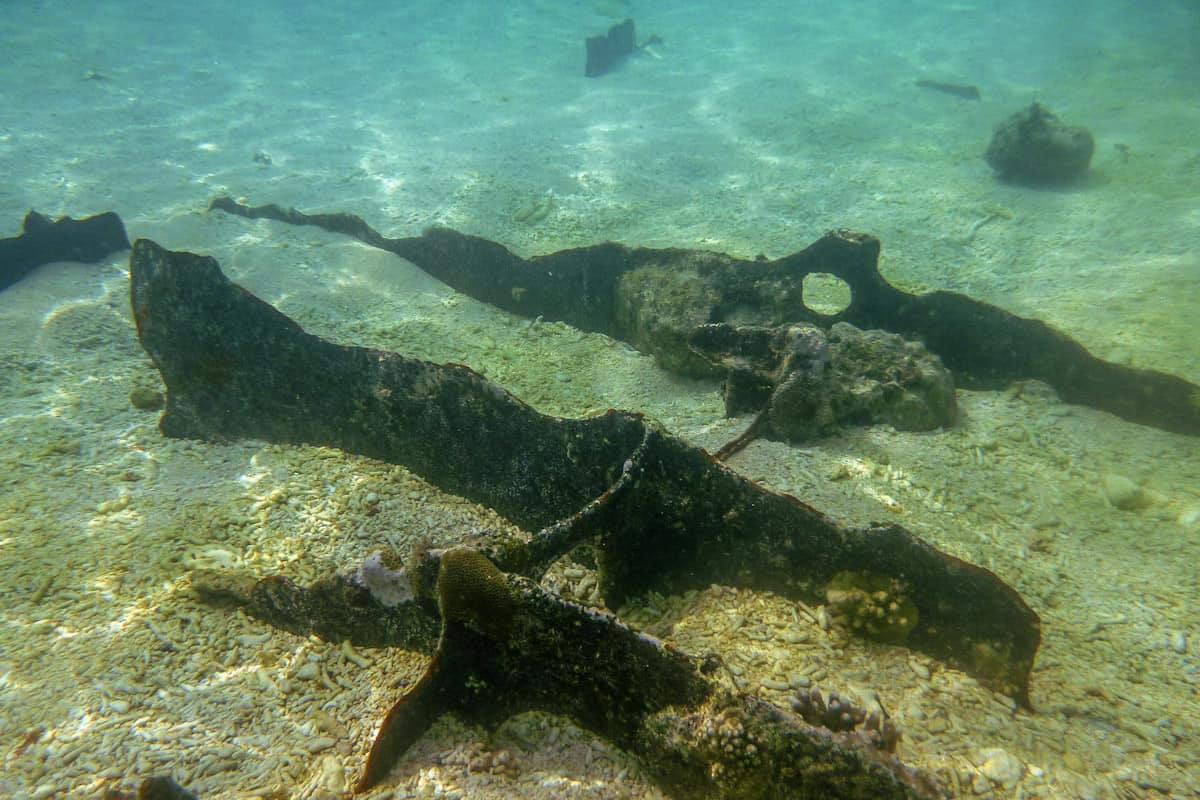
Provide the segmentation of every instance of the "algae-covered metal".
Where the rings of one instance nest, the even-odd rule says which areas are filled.
[[[388,239],[354,214],[309,214],[272,205],[251,207],[218,197],[209,206],[233,214],[326,228],[399,255],[460,292],[519,315],[562,321],[584,330],[606,333],[654,355],[667,370],[713,373],[713,367],[688,347],[689,335],[702,323],[727,323],[773,327],[804,320],[826,327],[845,321],[863,330],[881,329],[919,340],[953,372],[957,385],[967,388],[999,388],[1017,380],[1038,379],[1052,386],[1064,401],[1098,408],[1134,422],[1188,435],[1200,435],[1200,386],[1168,373],[1105,362],[1091,355],[1082,345],[1038,320],[1024,318],[960,294],[942,291],[916,295],[894,288],[877,271],[881,242],[871,235],[842,230],[832,231],[801,251],[775,259],[741,259],[723,254],[697,250],[632,248],[611,242],[522,259],[497,243],[444,228],[431,228],[418,237]],[[822,314],[804,304],[804,278],[829,272],[849,285],[850,303],[836,314]]]
[[[826,585],[839,571],[856,570],[887,576],[903,584],[920,617],[905,645],[949,662],[1028,706],[1028,680],[1040,638],[1039,618],[1010,587],[986,570],[943,554],[898,526],[842,527],[797,499],[762,488],[636,414],[618,411],[579,420],[544,416],[464,366],[432,364],[389,352],[335,344],[303,332],[294,322],[224,277],[214,259],[171,251],[140,239],[131,255],[131,299],[140,339],[164,377],[168,398],[160,426],[166,435],[206,439],[254,438],[331,446],[406,466],[435,485],[492,508],[533,534],[532,541],[495,539],[484,546],[503,569],[535,577],[571,547],[589,538],[599,539],[601,587],[611,606],[650,590],[677,592],[718,583],[768,590],[790,597],[822,601]]]
[[[918,611],[902,645],[942,658],[1028,706],[1028,681],[1040,637],[1039,617],[991,572],[940,553],[899,526],[843,527],[791,496],[770,492],[633,412],[614,411],[581,420],[544,416],[466,367],[428,363],[389,352],[339,345],[305,333],[296,323],[223,276],[215,260],[138,240],[131,254],[131,301],[140,339],[162,374],[168,392],[160,429],[167,435],[212,440],[251,438],[331,446],[406,466],[436,485],[495,509],[532,535],[485,538],[475,550],[416,554],[410,564],[411,598],[385,605],[351,577],[333,578],[306,589],[284,578],[198,577],[196,587],[289,630],[364,644],[427,648],[441,617],[441,635],[431,671],[384,722],[371,764],[389,763],[433,718],[449,710],[492,723],[527,707],[563,714],[643,756],[663,783],[696,797],[752,797],[764,781],[785,796],[875,796],[918,797],[923,783],[782,711],[750,698],[717,695],[683,656],[630,632],[613,618],[570,606],[531,584],[553,561],[584,540],[596,540],[601,586],[610,605],[647,591],[675,592],[716,583],[765,589],[793,598],[820,600],[836,575],[854,569],[892,582]],[[744,730],[751,757],[734,761],[702,731],[715,718],[717,730]],[[459,698],[464,676],[486,674],[487,697],[465,707]],[[379,779],[379,767],[369,767],[362,786]]]

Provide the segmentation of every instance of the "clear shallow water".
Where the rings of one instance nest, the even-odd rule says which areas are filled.
[[[14,234],[26,209],[78,216],[115,209],[135,236],[217,255],[233,274],[331,337],[386,339],[383,310],[432,320],[443,297],[414,276],[390,288],[414,297],[370,305],[388,266],[371,261],[368,291],[359,286],[368,256],[334,242],[296,257],[316,236],[219,220],[199,214],[213,194],[360,214],[387,233],[407,236],[434,222],[496,239],[527,255],[605,240],[777,256],[799,249],[831,227],[850,227],[882,237],[887,277],[909,287],[952,289],[1052,323],[1105,358],[1163,369],[1200,382],[1200,198],[1199,11],[1184,0],[1142,3],[876,3],[756,4],[636,3],[630,8],[642,39],[656,32],[666,41],[602,79],[583,79],[583,40],[616,20],[587,3],[355,4],[348,9],[304,3],[98,4],[9,2],[0,20],[0,217]],[[121,415],[98,400],[121,401],[131,376],[147,372],[134,347],[82,352],[49,324],[92,302],[124,314],[119,258],[103,270],[62,269],[5,292],[0,346],[62,377],[27,395],[10,394],[4,420],[14,464],[35,464],[48,426],[69,423],[83,441],[68,476],[42,487],[50,498],[74,492],[93,506],[111,496],[80,476],[101,473],[130,426],[152,438],[153,421]],[[1095,488],[1100,472],[1119,470],[1171,497],[1160,519],[1117,517],[1106,545],[1117,585],[1186,555],[1146,558],[1118,535],[1123,524],[1164,547],[1191,547],[1197,527],[1178,522],[1198,497],[1194,443],[1118,425],[1079,438],[1074,462]],[[981,156],[996,123],[1035,99],[1094,133],[1098,144],[1089,179],[1066,190],[1035,190],[996,182]],[[548,405],[564,409],[639,402],[695,435],[712,421],[714,389],[647,382],[634,358],[605,378],[576,378],[597,397],[544,395]],[[1195,607],[1195,581],[1172,572],[1160,580],[1164,618],[1130,636],[1168,669],[1171,635],[1198,635],[1185,612]],[[451,310],[435,323],[443,337],[429,357],[488,359],[473,343],[506,324],[471,310],[471,328]],[[1062,538],[1078,542],[1110,508],[1079,486],[1041,502],[1089,521]],[[1080,603],[1047,630],[1082,629],[1115,611],[1083,575]],[[13,531],[28,524],[30,482],[19,469],[4,491]],[[977,85],[979,103],[913,87],[919,78]],[[42,531],[86,529],[93,517],[76,507]],[[552,196],[552,212],[534,225],[518,221],[522,208]],[[173,499],[146,492],[147,513],[166,514]],[[13,712],[4,734],[14,741],[31,721]],[[1150,700],[1184,696],[1152,684],[1139,688]],[[931,535],[954,539],[955,524],[934,518]],[[520,359],[492,371],[520,384]],[[37,608],[6,619],[10,633],[37,616]],[[1196,730],[1194,700],[1180,712],[1186,732]],[[201,457],[188,480],[216,480]],[[0,557],[13,570],[17,553],[10,533]],[[29,597],[15,571],[1,588]],[[931,442],[921,458],[937,461],[946,443]],[[1103,776],[1117,774],[1124,754],[1118,747]],[[104,317],[89,330],[122,336]],[[638,384],[655,386],[655,396],[635,394]],[[998,556],[982,544],[972,560]]]
[[[1133,281],[1126,274],[1149,257],[1187,255],[1196,249],[1195,67],[1195,10],[1181,3],[991,4],[817,4],[798,9],[657,4],[632,9],[643,38],[657,31],[666,43],[600,80],[583,79],[582,40],[610,23],[589,4],[544,3],[435,9],[412,4],[343,8],[205,3],[190,11],[110,4],[82,15],[73,3],[13,3],[6,8],[0,134],[0,206],[12,221],[31,205],[51,214],[111,209],[154,230],[220,192],[303,207],[348,208],[373,219],[381,229],[409,233],[435,221],[499,239],[529,253],[609,238],[645,244],[705,244],[747,255],[797,250],[829,227],[851,227],[882,236],[891,274],[914,285],[957,289],[1057,323],[1097,348],[1109,346],[1112,335],[1081,309],[1097,303],[1096,285],[1129,283],[1153,295],[1156,282],[1173,287],[1147,304],[1170,306],[1194,260]],[[1099,144],[1085,191],[1031,192],[996,183],[980,157],[997,122],[1035,99],[1094,132]],[[1116,312],[1126,350],[1116,353],[1196,376],[1200,370],[1190,352],[1156,355],[1186,333],[1143,326],[1153,345],[1138,352],[1135,314]],[[538,227],[511,224],[520,204],[548,192],[557,198],[557,214]],[[976,104],[912,87],[920,77],[979,86],[984,99]],[[955,243],[990,208],[1013,214],[1015,224],[994,226],[965,249]]]

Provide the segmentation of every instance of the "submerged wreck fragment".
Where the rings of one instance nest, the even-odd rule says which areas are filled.
[[[640,758],[648,774],[666,790],[682,798],[939,798],[932,779],[902,764],[892,753],[900,733],[888,720],[867,714],[832,695],[827,705],[818,693],[802,692],[793,703],[794,714],[754,697],[731,693],[706,675],[703,663],[650,636],[633,631],[611,615],[564,601],[525,577],[502,573],[480,550],[458,547],[448,550],[425,550],[409,566],[417,596],[401,605],[434,610],[442,625],[433,656],[423,676],[393,705],[382,722],[355,790],[362,793],[383,781],[397,761],[438,718],[449,713],[492,730],[511,716],[534,709],[562,715]],[[306,621],[316,620],[322,636],[339,637],[341,623],[357,617],[380,619],[380,631],[399,631],[391,624],[413,612],[389,608],[365,594],[354,595],[350,576],[336,576],[305,588],[274,578],[240,586],[216,573],[193,580],[204,599],[232,601],[252,614],[304,634]],[[413,644],[404,636],[393,642],[374,640],[374,644]]]
[[[1028,706],[1028,679],[1040,637],[1039,620],[1017,594],[991,573],[935,550],[899,526],[843,527],[791,496],[765,490],[633,412],[614,411],[581,420],[542,415],[466,367],[434,364],[368,348],[340,346],[308,334],[273,307],[228,281],[212,258],[170,251],[140,239],[131,253],[131,299],[139,336],[167,385],[167,405],[159,427],[169,436],[216,440],[249,438],[330,446],[407,467],[431,483],[493,509],[533,535],[530,541],[492,537],[482,546],[502,569],[535,578],[575,545],[597,538],[601,588],[611,607],[650,589],[672,594],[717,583],[773,591],[784,596],[819,601],[834,576],[849,569],[899,580],[920,617],[903,644],[951,663]]]
[[[93,262],[130,247],[123,223],[115,212],[107,212],[77,220],[66,216],[54,220],[31,209],[24,219],[21,235],[0,239],[0,291],[10,286],[41,265],[58,261]]]
[[[585,42],[586,57],[585,76],[590,78],[602,76],[618,68],[630,55],[645,51],[652,45],[662,43],[661,37],[654,35],[640,45],[636,43],[634,21],[626,18],[623,22],[611,26],[606,34],[588,37]]]
[[[521,316],[560,320],[577,328],[613,336],[655,356],[664,369],[691,374],[716,374],[712,364],[690,349],[689,339],[698,326],[715,323],[774,327],[802,321],[827,327],[842,321],[864,330],[881,329],[920,341],[953,372],[957,385],[966,388],[1000,388],[1014,381],[1036,379],[1051,385],[1065,402],[1087,405],[1135,422],[1187,435],[1200,435],[1200,386],[1164,372],[1109,363],[1091,355],[1082,345],[1037,320],[1024,318],[959,294],[941,291],[915,295],[894,288],[878,272],[880,241],[873,236],[834,230],[804,250],[776,259],[746,260],[703,250],[632,248],[611,242],[523,259],[495,242],[442,228],[431,228],[418,237],[387,239],[354,214],[307,214],[273,205],[250,207],[228,198],[216,198],[209,208],[248,217],[321,227],[395,253],[462,293]],[[842,311],[827,316],[804,305],[804,278],[815,273],[830,273],[848,284],[852,300]]]
[[[384,778],[398,757],[440,716],[451,711],[467,721],[493,728],[514,714],[535,709],[562,714],[642,759],[648,773],[665,789],[687,798],[810,798],[814,797],[937,798],[931,781],[903,765],[852,727],[837,733],[784,712],[757,698],[731,695],[701,675],[692,660],[655,639],[627,628],[610,615],[566,603],[527,579],[503,574],[477,550],[455,549],[425,556],[438,561],[437,592],[443,626],[435,655],[424,676],[386,715],[356,791],[366,790]]]
[[[213,440],[248,438],[326,445],[404,465],[435,485],[491,507],[531,534],[527,540],[480,533],[476,549],[418,553],[407,567],[412,592],[397,592],[383,603],[354,573],[302,588],[284,577],[195,576],[195,586],[207,598],[228,600],[284,629],[367,646],[431,647],[440,619],[441,631],[430,672],[385,719],[361,788],[380,780],[395,759],[438,715],[451,711],[492,724],[529,707],[567,715],[644,758],[663,784],[695,797],[757,797],[774,786],[781,797],[927,797],[924,781],[872,749],[873,736],[849,729],[836,734],[753,699],[724,695],[696,674],[693,662],[601,615],[562,602],[532,584],[552,562],[583,541],[595,541],[601,589],[610,605],[651,590],[672,593],[716,583],[761,589],[816,602],[854,573],[894,588],[905,614],[902,635],[883,639],[936,656],[1028,706],[1028,681],[1041,634],[1039,619],[1014,591],[988,571],[940,553],[898,526],[842,527],[795,498],[766,490],[632,412],[612,411],[587,419],[544,416],[464,366],[430,364],[389,352],[339,345],[305,333],[297,324],[224,277],[215,260],[138,241],[131,254],[131,301],[140,339],[163,375],[168,397],[160,425],[165,435]],[[744,731],[753,759],[735,762],[704,730]],[[489,692],[465,709],[459,694],[466,678],[485,674]],[[660,694],[646,694],[647,675],[666,676]],[[521,674],[554,682],[543,692]],[[565,632],[583,626],[588,635],[567,642]],[[599,714],[617,702],[631,704],[620,714]]]

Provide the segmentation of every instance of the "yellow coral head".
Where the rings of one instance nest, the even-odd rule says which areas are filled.
[[[471,548],[453,548],[441,554],[437,586],[440,607],[444,622],[469,624],[489,635],[500,638],[506,635],[516,604],[516,598],[504,573],[479,551]]]

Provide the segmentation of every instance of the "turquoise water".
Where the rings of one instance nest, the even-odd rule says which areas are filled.
[[[1195,248],[1196,15],[1189,2],[1045,4],[819,4],[790,9],[661,4],[631,10],[643,38],[657,31],[666,43],[602,79],[582,80],[583,40],[613,21],[584,2],[426,8],[417,4],[300,9],[293,4],[200,4],[195,10],[106,4],[84,13],[74,4],[11,3],[6,10],[0,204],[13,221],[31,205],[51,214],[114,208],[148,234],[221,191],[284,204],[356,210],[400,233],[438,222],[496,238],[529,253],[609,238],[648,244],[714,243],[741,254],[792,252],[830,227],[859,228],[883,237],[892,274],[917,285],[958,289],[1061,324],[1096,348],[1196,377],[1200,368],[1188,350],[1157,357],[1187,334],[1157,312],[1141,338],[1127,329],[1139,314],[1099,290],[1153,261],[1139,291],[1166,284],[1174,298],[1186,287],[1188,269],[1157,261]],[[981,158],[995,123],[1034,100],[1094,132],[1099,143],[1087,192],[1040,194],[996,185]],[[558,199],[555,217],[529,230],[509,224],[522,198],[549,193]],[[919,77],[979,86],[983,100],[974,104],[912,87]],[[1014,214],[1013,225],[992,226],[965,251],[955,243],[992,206]],[[1112,298],[1119,347],[1086,309]]]
[[[949,289],[1049,323],[1106,359],[1200,380],[1200,8],[1191,0],[1138,2],[608,3],[82,3],[9,1],[0,16],[0,229],[14,236],[27,209],[77,217],[114,209],[135,236],[216,256],[230,275],[325,337],[469,364],[549,412],[575,415],[610,406],[642,409],[706,447],[717,447],[745,423],[723,419],[717,384],[673,378],[630,349],[552,326],[539,330],[456,295],[393,258],[321,233],[204,214],[211,196],[359,214],[389,236],[409,236],[434,223],[497,240],[525,256],[605,241],[777,257],[801,249],[833,227],[879,235],[885,276],[909,290]],[[263,572],[298,563],[313,574],[364,555],[370,542],[321,516],[353,509],[356,486],[389,486],[388,467],[295,447],[184,445],[161,438],[154,415],[128,407],[130,386],[158,384],[130,328],[124,253],[97,265],[51,264],[0,294],[1,430],[6,474],[0,494],[0,740],[7,754],[0,795],[101,797],[104,786],[170,770],[207,798],[343,791],[390,696],[387,655],[336,694],[275,693],[256,675],[291,676],[310,653],[346,668],[335,649],[297,640],[193,603],[185,590],[189,565],[230,560]],[[900,506],[903,525],[1012,582],[1044,617],[1043,661],[1035,677],[1036,716],[1011,718],[945,688],[888,672],[888,654],[858,653],[859,684],[895,686],[894,707],[948,706],[947,713],[902,713],[911,736],[901,756],[929,770],[955,770],[964,787],[996,747],[1020,757],[1024,797],[1182,797],[1197,789],[1196,555],[1200,516],[1200,463],[1195,440],[1139,427],[1035,392],[960,393],[966,415],[958,429],[925,436],[861,429],[810,448],[755,444],[733,467],[855,523]],[[1086,177],[1065,187],[1037,188],[998,181],[982,157],[996,124],[1035,100],[1093,133],[1097,147]],[[630,16],[641,40],[663,38],[604,77],[584,78],[584,39]],[[596,797],[615,776],[563,749],[524,770],[577,778],[556,796]],[[396,519],[453,536],[454,503],[417,488],[396,495]],[[420,777],[439,749],[485,747],[458,729],[428,743],[399,782],[452,781],[454,774]],[[219,720],[221,703],[253,703],[258,691],[279,701],[236,733]],[[232,761],[250,758],[276,772],[214,768],[185,744],[201,732]],[[1106,498],[1115,474],[1154,496],[1145,509],[1119,510]],[[340,744],[285,765],[275,762],[297,744],[326,735]],[[914,86],[918,79],[977,86],[978,102]],[[181,652],[157,667],[151,630],[167,631]],[[502,782],[467,786],[465,796],[517,796]],[[347,731],[325,732],[308,710],[325,705]],[[251,511],[276,489],[294,499]],[[823,480],[844,465],[851,482]]]

